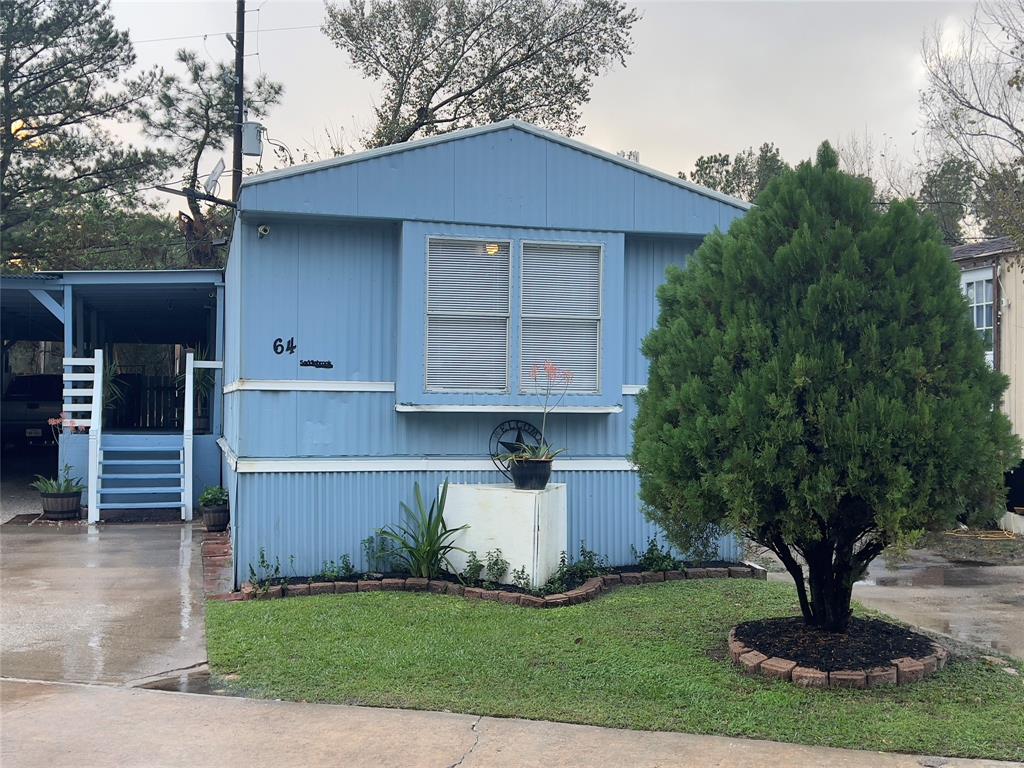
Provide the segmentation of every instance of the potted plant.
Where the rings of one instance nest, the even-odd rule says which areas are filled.
[[[205,489],[198,499],[206,530],[210,532],[221,532],[226,530],[230,519],[229,508],[229,499],[227,491],[221,486],[213,486]]]
[[[543,490],[549,481],[553,459],[565,449],[553,449],[546,440],[546,421],[548,414],[562,402],[572,381],[573,375],[571,371],[559,368],[554,362],[547,361],[542,365],[534,365],[529,376],[534,383],[534,390],[539,396],[543,385],[543,403],[540,436],[537,444],[519,443],[518,449],[502,457],[507,463],[515,488],[523,490]],[[561,389],[555,402],[551,403],[552,394]]]
[[[40,492],[44,518],[51,520],[66,520],[79,519],[81,515],[81,494],[87,487],[81,483],[81,478],[71,478],[71,465],[65,463],[60,478],[48,478],[38,475],[31,486]]]

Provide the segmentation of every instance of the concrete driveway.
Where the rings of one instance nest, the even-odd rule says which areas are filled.
[[[60,525],[36,524],[31,526],[7,524],[0,531],[0,668],[4,677],[71,682],[128,684],[206,662],[200,547],[200,532],[189,525]]]
[[[457,714],[257,700],[147,689],[138,686],[201,666],[206,660],[199,531],[183,525],[5,526],[0,531],[0,763],[5,768],[212,766],[216,768],[257,762],[282,766],[390,766],[444,768],[651,766],[689,768],[829,765],[845,768],[900,768],[1007,765],[990,761],[956,760],[811,747],[762,741],[671,733],[653,733]]]

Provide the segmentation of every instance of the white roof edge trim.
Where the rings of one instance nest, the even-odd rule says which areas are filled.
[[[274,170],[243,178],[241,188],[258,184],[364,161],[378,157],[493,132],[514,128],[585,153],[742,210],[750,210],[753,204],[634,162],[582,142],[516,119],[509,119],[495,123],[468,128],[333,158],[321,160],[295,167]]]

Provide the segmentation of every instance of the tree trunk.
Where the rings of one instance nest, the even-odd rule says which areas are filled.
[[[831,554],[831,547],[823,548],[823,554],[808,559],[808,582],[810,593],[810,617],[805,612],[804,619],[808,625],[831,632],[845,632],[848,628],[851,610],[852,590],[854,581],[849,563],[838,557],[833,561]]]

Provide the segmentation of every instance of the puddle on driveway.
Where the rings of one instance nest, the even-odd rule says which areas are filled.
[[[144,683],[136,687],[151,690],[229,696],[244,696],[240,692],[233,690],[214,680],[210,673],[204,670],[200,671],[182,671],[173,675]]]
[[[948,635],[958,640],[1024,658],[1024,566],[992,566],[973,561],[952,562],[931,552],[913,551],[900,563],[887,564],[882,557],[872,563],[864,579],[855,585],[854,598],[866,606],[888,613],[906,622]]]

